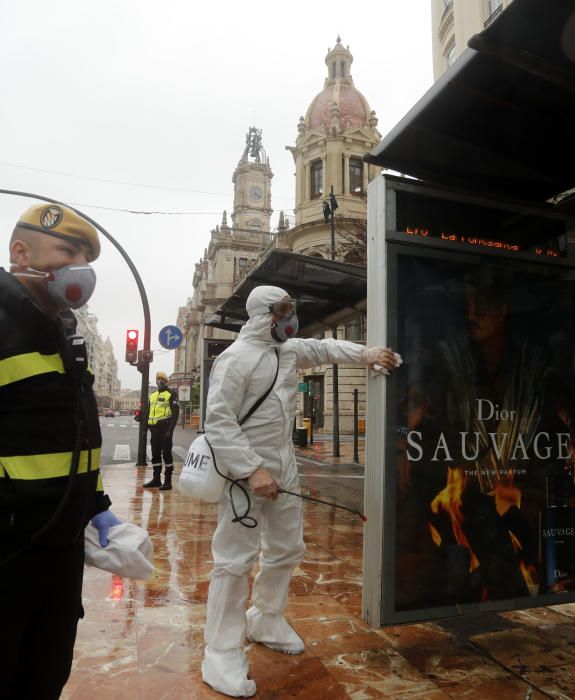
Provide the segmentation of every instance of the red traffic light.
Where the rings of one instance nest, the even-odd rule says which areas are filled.
[[[125,357],[125,361],[131,364],[137,362],[138,342],[139,331],[135,329],[127,330],[126,337]]]

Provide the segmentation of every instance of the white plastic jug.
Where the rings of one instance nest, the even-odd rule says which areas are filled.
[[[191,444],[178,481],[178,491],[184,495],[210,502],[218,502],[223,493],[226,480],[215,469],[213,455],[205,435],[201,435]]]

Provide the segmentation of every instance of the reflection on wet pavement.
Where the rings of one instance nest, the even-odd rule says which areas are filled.
[[[292,580],[287,618],[307,644],[302,656],[283,656],[257,644],[248,646],[251,673],[259,688],[256,698],[344,699],[365,700],[373,698],[503,700],[575,697],[575,605],[491,615],[487,626],[477,616],[477,626],[468,625],[463,632],[455,625],[432,623],[373,630],[361,620],[362,553],[362,523],[356,516],[321,505],[305,504],[305,535],[308,551]],[[224,698],[203,684],[200,675],[207,590],[211,565],[211,539],[216,520],[216,506],[186,499],[177,492],[144,491],[141,487],[145,470],[122,464],[103,468],[106,491],[111,495],[115,514],[150,530],[155,545],[155,571],[149,582],[132,582],[95,569],[86,568],[84,594],[85,618],[80,622],[72,675],[61,697],[65,700],[157,700]],[[330,441],[297,452],[303,489],[328,500],[335,499],[352,508],[363,508],[363,467],[352,464],[351,443],[344,443],[339,464],[332,464]]]

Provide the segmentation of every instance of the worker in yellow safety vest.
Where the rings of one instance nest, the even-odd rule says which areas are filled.
[[[179,405],[177,391],[168,387],[168,377],[166,373],[159,371],[156,375],[157,390],[152,393],[149,400],[148,415],[148,426],[151,436],[153,478],[142,485],[146,488],[159,488],[163,491],[172,490],[173,459],[172,452],[172,437],[179,413]],[[161,481],[162,467],[162,456],[164,461],[164,482]]]

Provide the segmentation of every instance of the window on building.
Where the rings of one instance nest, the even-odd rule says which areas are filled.
[[[349,178],[350,194],[359,194],[363,193],[363,163],[361,159],[357,158],[350,158],[349,165]]]
[[[340,76],[341,78],[345,78],[346,76],[346,68],[345,61],[340,61]]]
[[[359,317],[354,319],[345,325],[344,330],[344,339],[351,341],[358,342],[366,340],[367,326],[367,319],[365,315]]]
[[[332,64],[332,69],[331,73],[332,75],[332,79],[334,80],[336,79],[336,75],[337,65],[335,61]]]
[[[487,18],[484,24],[485,28],[502,12],[503,8],[503,4],[502,0],[487,0]]]
[[[454,63],[456,55],[456,46],[454,42],[453,42],[446,51],[445,56],[446,65],[448,68]]]
[[[310,166],[311,180],[311,190],[310,192],[311,198],[316,198],[322,196],[323,192],[323,183],[322,160],[317,160],[312,162]]]
[[[234,273],[234,277],[236,281],[244,278],[248,271],[250,267],[247,257],[237,257],[236,268]]]

